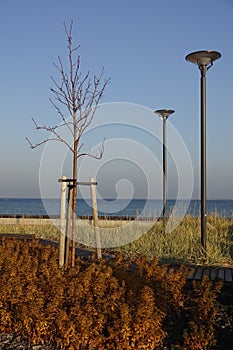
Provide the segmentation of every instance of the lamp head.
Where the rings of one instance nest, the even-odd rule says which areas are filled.
[[[164,119],[166,119],[172,114],[176,111],[173,110],[163,109],[158,110],[155,111],[153,112],[157,114]]]
[[[214,61],[220,58],[221,56],[221,54],[219,52],[210,50],[205,50],[203,51],[199,51],[191,53],[186,56],[186,60],[199,66],[208,66],[209,64],[212,65]]]

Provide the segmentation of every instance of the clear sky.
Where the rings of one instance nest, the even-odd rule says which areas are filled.
[[[233,87],[233,47],[232,43],[233,25],[233,0],[120,0],[116,1],[108,0],[7,0],[0,3],[0,94],[1,98],[0,111],[0,143],[1,147],[0,160],[1,178],[0,197],[40,197],[39,175],[42,167],[44,176],[46,172],[51,173],[50,162],[40,164],[44,148],[31,150],[25,140],[25,135],[36,141],[40,139],[39,132],[35,130],[31,118],[34,117],[38,122],[52,124],[56,121],[57,116],[49,101],[51,81],[50,76],[57,76],[53,64],[60,55],[65,61],[67,53],[63,22],[74,21],[73,39],[80,45],[81,69],[84,73],[88,70],[97,75],[104,65],[106,77],[111,77],[111,82],[108,86],[102,102],[112,105],[111,118],[103,112],[100,118],[102,127],[91,129],[85,140],[94,148],[90,141],[96,138],[97,143],[102,137],[106,137],[106,162],[94,163],[99,170],[95,173],[103,196],[115,195],[116,187],[114,181],[118,183],[122,195],[131,194],[133,183],[135,196],[148,195],[147,180],[155,174],[157,188],[161,189],[162,184],[161,171],[161,145],[148,132],[156,129],[157,137],[162,131],[160,121],[152,110],[164,108],[174,109],[175,113],[170,117],[167,134],[169,149],[177,147],[177,152],[168,159],[168,197],[177,196],[177,179],[181,170],[183,182],[188,181],[190,164],[186,165],[186,154],[182,154],[176,132],[182,138],[189,154],[193,169],[193,198],[199,198],[200,126],[200,73],[198,68],[185,60],[185,56],[192,51],[209,49],[221,52],[222,56],[207,73],[207,152],[208,198],[233,199],[233,114],[232,109]],[[144,146],[148,147],[148,163],[138,164],[134,158]],[[50,195],[55,196],[59,190],[57,179],[61,174],[56,174],[48,179],[48,188],[53,188],[49,181],[53,181],[56,185]],[[115,111],[116,102],[125,103],[125,108],[120,117]],[[114,153],[115,142],[123,144],[127,152]],[[80,171],[81,180],[87,180],[92,174]],[[136,114],[134,104],[141,117],[135,115],[135,126],[132,114]],[[68,166],[64,166],[65,175],[69,176]],[[122,119],[124,112],[126,116],[127,128]],[[53,151],[59,158],[59,147]],[[184,161],[182,170],[176,167]],[[123,187],[131,183],[126,191]],[[153,153],[157,155],[153,162]],[[128,102],[133,107],[128,109]],[[129,141],[129,147],[124,143]]]

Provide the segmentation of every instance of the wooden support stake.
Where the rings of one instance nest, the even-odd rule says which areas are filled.
[[[98,212],[97,205],[96,192],[96,188],[95,181],[93,177],[91,177],[90,180],[90,184],[92,203],[92,207],[93,219],[95,235],[96,240],[97,258],[100,259],[102,258],[101,242],[100,239],[98,223]]]
[[[65,244],[66,224],[66,198],[67,182],[62,182],[61,185],[61,191],[60,210],[60,230],[59,249],[59,267],[62,268],[64,264],[65,256]],[[66,176],[62,176],[62,180],[66,180]]]
[[[71,266],[74,267],[75,267],[75,260],[76,242],[76,213],[77,212],[73,211],[73,202],[76,201],[75,191],[74,190],[76,186],[75,184],[72,188],[72,222],[71,239],[71,247],[72,245],[71,254]]]
[[[72,207],[73,189],[73,185],[68,185],[68,210],[66,226],[66,242],[65,261],[65,265],[68,266],[69,264],[69,260],[71,240],[72,219]]]

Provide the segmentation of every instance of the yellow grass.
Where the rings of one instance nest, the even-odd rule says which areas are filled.
[[[102,247],[112,251],[120,251],[125,254],[130,256],[145,255],[149,259],[158,258],[161,263],[175,263],[198,264],[219,265],[223,266],[227,265],[233,267],[233,219],[222,218],[217,215],[208,216],[207,227],[207,249],[204,253],[200,241],[200,218],[186,216],[176,228],[170,232],[165,232],[162,222],[155,222],[149,230],[146,230],[148,223],[142,222],[135,225],[131,222],[106,220],[101,221],[99,227]],[[57,241],[59,240],[59,230],[52,223],[44,225],[0,225],[0,233],[30,233],[36,235],[36,237]],[[95,233],[93,225],[86,221],[78,220],[76,239],[77,245],[81,244],[86,246],[95,247]]]

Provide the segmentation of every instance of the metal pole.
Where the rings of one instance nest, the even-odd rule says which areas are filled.
[[[156,110],[154,113],[158,114],[161,118],[162,116],[163,124],[163,224],[165,224],[165,220],[167,215],[167,170],[167,154],[166,135],[166,122],[169,116],[175,112],[174,110],[164,109],[159,109],[161,110]]]
[[[204,250],[206,250],[206,73],[209,68],[213,65],[213,62],[221,57],[221,55],[219,52],[211,50],[204,50],[202,51],[198,51],[191,53],[186,56],[186,60],[194,64],[197,64],[201,72],[201,242]]]
[[[206,249],[206,78],[207,66],[203,65],[199,67],[201,72],[201,242],[204,249],[205,251]]]
[[[163,117],[163,221],[166,217],[166,195],[167,191],[166,187],[167,181],[167,172],[166,167],[167,163],[166,154],[166,117]]]

